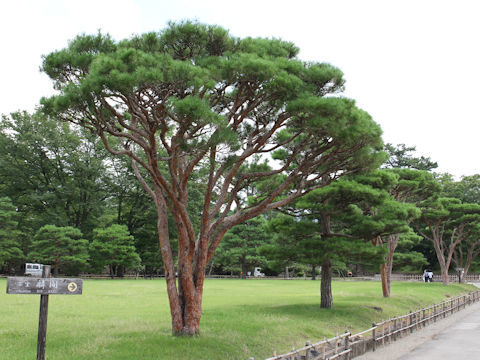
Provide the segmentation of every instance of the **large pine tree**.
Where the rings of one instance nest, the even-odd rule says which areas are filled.
[[[128,156],[138,179],[151,197],[157,209],[157,225],[160,247],[164,263],[174,334],[197,334],[199,330],[205,270],[224,235],[229,229],[260,214],[279,207],[343,175],[356,172],[377,163],[378,153],[382,150],[381,130],[368,114],[356,107],[354,101],[338,96],[344,85],[343,73],[329,64],[300,61],[297,57],[298,49],[294,44],[276,39],[239,39],[231,36],[222,28],[189,22],[170,25],[160,33],[149,33],[118,42],[105,35],[78,36],[65,49],[46,55],[42,68],[52,79],[59,94],[42,101],[44,111],[84,127],[98,135],[112,154]],[[191,189],[201,189],[203,202],[200,211],[188,211]],[[256,161],[259,154],[266,159],[276,158],[270,168],[259,171],[248,165]],[[169,238],[168,221],[169,211],[173,217],[177,231],[177,239]],[[251,196],[247,190],[251,184],[259,181],[270,182]],[[178,263],[176,267],[172,251],[174,240],[178,249]],[[146,176],[138,168],[143,166]]]

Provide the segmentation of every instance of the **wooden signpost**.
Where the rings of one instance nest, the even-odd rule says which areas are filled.
[[[48,308],[48,299],[49,295],[57,294],[70,295],[81,295],[83,287],[83,280],[79,279],[55,278],[50,278],[50,266],[46,265],[43,268],[43,278],[21,277],[7,277],[7,294],[37,294],[41,295],[40,302],[39,327],[38,331],[37,354],[37,360],[45,360],[45,351],[47,324]]]

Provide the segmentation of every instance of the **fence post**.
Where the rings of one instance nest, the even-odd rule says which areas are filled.
[[[392,319],[389,319],[388,327],[389,343],[392,343]]]
[[[382,344],[384,347],[385,343],[385,321],[386,320],[382,319],[382,333],[381,331],[382,339]]]
[[[325,346],[326,337],[324,337],[322,348],[322,360],[325,360],[326,351]]]
[[[395,315],[394,319],[394,323],[393,328],[394,326],[393,333],[393,338],[395,342],[397,338],[397,332],[396,334],[397,328],[397,318]]]
[[[310,358],[310,349],[307,349],[306,352],[305,356],[305,360],[309,360]],[[310,346],[310,342],[308,340],[305,345],[306,347]]]
[[[372,350],[375,351],[376,349],[376,328],[377,326],[375,322],[373,322],[372,325],[373,329],[372,332],[373,346]]]
[[[345,350],[349,350],[349,337],[350,335],[348,330],[347,330],[344,332],[349,334],[347,336],[346,334],[345,341]],[[348,360],[350,357],[350,353],[347,353],[346,356],[346,360]]]
[[[410,310],[409,321],[410,334],[411,333],[413,333],[413,327],[412,323],[413,321],[413,317],[412,310]]]
[[[338,352],[339,339],[338,338],[338,333],[336,333],[335,346],[335,350],[334,354],[337,354]]]
[[[422,318],[423,322],[423,327],[427,326],[426,325],[426,310],[427,309],[423,308],[422,314],[423,316],[423,320]]]

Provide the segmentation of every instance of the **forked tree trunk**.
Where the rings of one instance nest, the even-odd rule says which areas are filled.
[[[393,264],[393,260],[394,254],[400,238],[400,234],[393,234],[388,236],[387,245],[388,250],[386,256],[386,263],[381,265],[381,269],[382,291],[384,297],[390,297],[391,293],[391,279]]]
[[[429,229],[432,235],[431,238],[420,231],[421,235],[428,239],[433,243],[438,262],[441,270],[441,276],[443,285],[449,285],[449,276],[448,274],[450,265],[456,248],[462,240],[463,232],[464,227],[463,224],[453,230],[452,234],[450,238],[450,243],[451,244],[447,245],[444,240],[444,233],[443,228],[440,223],[436,223],[432,224],[428,224]]]
[[[183,335],[197,335],[199,331],[200,321],[202,310],[202,305],[203,281],[205,274],[205,268],[199,273],[195,272],[193,268],[193,253],[192,244],[188,244],[185,231],[179,231],[179,241],[179,245],[178,268],[178,305],[180,309],[180,317],[174,327],[176,329],[173,333]]]
[[[446,260],[445,257],[443,253],[443,251],[440,251],[440,247],[435,243],[434,242],[434,247],[436,251],[437,256],[437,260],[438,260],[441,272],[441,276],[443,285],[449,285],[449,275],[448,275],[450,263],[447,256]]]
[[[208,261],[208,242],[206,238],[199,235],[197,241],[192,241],[185,223],[180,213],[172,211],[177,229],[178,243],[178,263],[176,271],[169,239],[167,208],[166,203],[160,193],[160,189],[156,188],[159,196],[155,196],[158,216],[157,227],[161,251],[164,262],[165,273],[172,323],[172,334],[177,335],[186,335],[191,336],[198,335],[202,310],[202,301],[205,273]]]
[[[443,244],[441,244],[442,239],[434,238],[433,241],[435,250],[439,264],[441,272],[441,276],[443,285],[449,285],[449,278],[448,274],[450,262],[449,261],[445,259],[445,256],[443,250]]]

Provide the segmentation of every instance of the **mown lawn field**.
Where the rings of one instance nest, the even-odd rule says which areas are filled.
[[[473,286],[453,284],[447,287],[439,283],[393,282],[391,299],[382,298],[380,282],[333,281],[334,309],[326,310],[319,307],[319,281],[301,280],[256,280],[217,279],[206,281],[205,287],[201,335],[193,338],[179,338],[171,335],[171,324],[164,280],[84,280],[83,296],[50,295],[49,301],[47,348],[47,359],[93,359],[97,360],[112,359],[196,359],[263,359],[271,355],[274,349],[279,353],[303,346],[306,340],[315,341],[343,332],[347,329],[357,332],[370,327],[371,323],[413,310],[471,290]],[[0,360],[35,359],[38,325],[39,295],[6,295],[6,279],[0,279]]]

